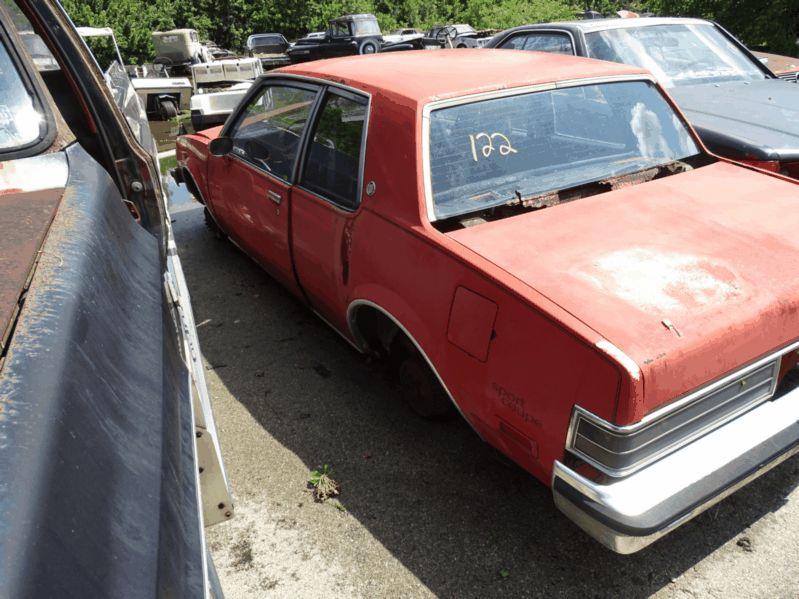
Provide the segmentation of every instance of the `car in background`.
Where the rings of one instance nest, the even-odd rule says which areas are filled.
[[[409,49],[413,47],[413,41],[400,43],[387,43],[383,37],[376,17],[371,14],[353,14],[342,16],[329,21],[329,27],[322,38],[306,37],[298,40],[288,49],[287,54],[293,64],[326,58],[360,54],[373,54],[390,49],[394,50]]]
[[[193,89],[191,81],[185,77],[170,77],[163,64],[155,65],[126,65],[119,49],[113,30],[107,27],[78,27],[77,31],[88,45],[103,72],[107,72],[115,63],[124,68],[131,80],[132,85],[139,97],[147,115],[151,118],[165,120],[173,119],[182,111],[188,110]]]
[[[799,182],[711,155],[649,72],[636,67],[553,54],[449,49],[336,59],[282,68],[261,77],[223,127],[177,138],[177,176],[204,207],[208,225],[218,238],[229,238],[360,351],[387,360],[409,406],[423,417],[444,418],[458,411],[485,440],[551,488],[559,509],[613,551],[628,553],[644,547],[799,450],[799,277],[795,276],[799,258]]]
[[[779,55],[758,51],[752,53],[777,76],[782,79],[794,83],[799,82],[799,58]]]
[[[453,24],[451,25],[437,25],[432,27],[424,36],[424,43],[426,47],[457,48],[466,48],[483,47],[488,43],[495,30],[485,30],[477,31],[471,25],[465,24]]]
[[[653,17],[649,18],[601,19],[526,25],[498,33],[486,47],[571,54],[639,66],[650,70],[676,101],[709,148],[718,154],[799,179],[799,86],[787,86],[731,34],[717,24],[699,19]]]
[[[390,34],[383,35],[384,41],[388,43],[395,43],[406,42],[424,37],[424,33],[414,28],[401,28],[392,31]]]
[[[0,554],[0,597],[222,597],[205,538],[205,527],[231,518],[233,507],[219,448],[189,296],[177,250],[154,142],[136,91],[118,61],[104,73],[57,0],[9,0],[0,5],[0,255]]]
[[[285,52],[290,48],[290,44],[282,34],[278,33],[262,33],[260,34],[254,34],[249,36],[246,43],[247,52],[250,57],[256,57],[260,59],[264,70],[268,70],[289,64],[290,60]]]

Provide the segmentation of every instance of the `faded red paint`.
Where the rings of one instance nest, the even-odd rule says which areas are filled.
[[[347,321],[347,308],[358,299],[377,304],[402,323],[430,359],[466,418],[484,438],[548,484],[554,460],[563,458],[566,431],[574,404],[622,425],[636,421],[646,413],[799,337],[799,250],[799,189],[794,182],[723,161],[701,168],[447,234],[437,231],[426,218],[421,149],[422,107],[435,99],[562,80],[643,73],[627,66],[547,54],[477,50],[409,52],[311,62],[276,71],[344,84],[372,94],[363,184],[377,184],[355,212],[345,212],[291,185],[284,192],[280,222],[257,212],[270,203],[259,193],[251,200],[244,199],[274,180],[253,168],[235,170],[230,159],[208,156],[207,144],[220,130],[211,130],[179,139],[177,160],[191,171],[211,210],[238,244],[272,271],[346,337],[358,341]],[[452,317],[459,329],[467,326],[469,305],[478,307],[478,327],[450,331]],[[468,290],[468,302],[454,304],[457,289]]]

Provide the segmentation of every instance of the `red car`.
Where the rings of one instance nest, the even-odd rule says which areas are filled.
[[[635,552],[799,450],[799,187],[795,181],[710,155],[674,105],[649,74],[637,68],[567,56],[487,50],[443,51],[342,58],[288,67],[261,77],[224,126],[177,139],[178,176],[205,207],[209,225],[238,245],[357,348],[393,360],[411,406],[424,416],[443,417],[455,406],[483,439],[550,486],[558,507],[587,532],[616,552]]]

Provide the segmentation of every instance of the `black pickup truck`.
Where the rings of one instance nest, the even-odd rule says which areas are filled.
[[[205,541],[204,527],[231,518],[233,509],[218,445],[189,298],[175,244],[152,137],[140,104],[121,64],[103,74],[57,0],[5,0],[0,8],[0,373],[0,597],[221,597],[221,591]]]
[[[308,37],[297,40],[286,52],[292,63],[300,63],[319,59],[361,54],[374,54],[379,52],[418,49],[423,49],[421,38],[393,43],[387,42],[383,37],[376,17],[371,13],[345,15],[329,21],[329,25],[323,37]]]

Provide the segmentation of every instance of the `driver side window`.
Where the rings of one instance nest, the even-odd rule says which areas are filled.
[[[284,85],[270,85],[264,87],[250,102],[240,115],[237,123],[230,136],[233,142],[232,154],[283,180],[290,182],[300,143],[317,91]]]

